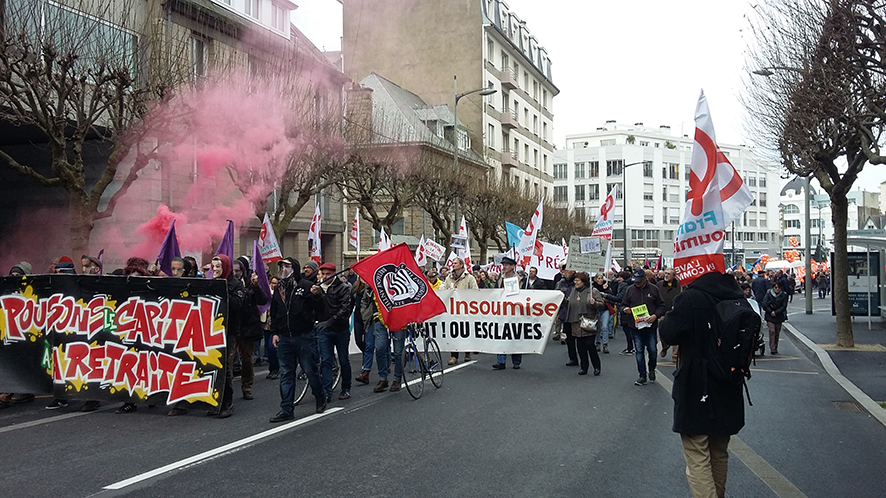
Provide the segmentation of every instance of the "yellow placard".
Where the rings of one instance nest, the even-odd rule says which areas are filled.
[[[632,313],[635,321],[638,321],[638,319],[649,316],[648,310],[646,304],[642,304],[631,308]]]

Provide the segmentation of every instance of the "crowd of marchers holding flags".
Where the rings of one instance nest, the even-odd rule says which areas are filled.
[[[47,267],[21,262],[10,269],[12,278],[45,273],[223,279],[227,288],[225,387],[218,404],[209,414],[221,418],[231,417],[235,404],[233,378],[239,375],[242,400],[252,401],[256,367],[268,363],[267,380],[279,382],[281,397],[278,411],[269,422],[293,420],[297,368],[303,369],[316,404],[315,413],[322,413],[330,402],[349,400],[353,385],[370,386],[374,361],[377,375],[372,392],[399,391],[403,386],[403,353],[407,323],[428,320],[445,309],[435,292],[507,289],[560,291],[562,296],[548,337],[566,347],[566,367],[578,367],[578,375],[602,375],[603,361],[620,326],[626,345],[620,354],[635,357],[638,373],[636,387],[656,382],[658,356],[669,356],[677,366],[673,391],[675,404],[674,431],[681,434],[690,487],[695,496],[724,496],[726,477],[727,444],[744,424],[742,385],[709,378],[706,367],[707,344],[718,301],[747,298],[768,328],[770,354],[778,354],[779,335],[795,285],[789,274],[761,269],[749,276],[742,268],[726,269],[723,256],[723,229],[751,203],[750,193],[743,184],[720,197],[738,174],[718,150],[703,94],[696,112],[696,139],[690,172],[695,179],[676,240],[674,266],[633,264],[624,270],[609,261],[596,272],[575,271],[564,264],[553,279],[541,279],[531,261],[539,243],[537,235],[543,221],[541,203],[512,251],[499,257],[497,265],[472,265],[464,223],[452,242],[453,254],[445,260],[438,244],[423,238],[414,254],[403,244],[394,246],[382,229],[377,252],[344,270],[320,259],[320,213],[318,207],[311,225],[310,257],[303,265],[293,257],[282,257],[267,218],[251,254],[234,258],[232,224],[210,263],[201,268],[193,257],[183,257],[176,243],[174,222],[154,263],[138,257],[129,258],[122,269],[105,270],[102,256],[61,257]],[[611,241],[613,223],[608,217],[617,194],[613,190],[604,203],[593,235]],[[0,394],[0,409],[35,400],[31,393]],[[333,350],[337,353],[342,379],[340,391],[333,392]],[[356,376],[348,354],[352,336],[361,353]],[[179,402],[169,407],[169,416],[188,414],[188,403]],[[827,272],[814,277],[822,298],[827,294]],[[359,250],[359,218],[354,219],[350,242]],[[508,366],[506,354],[498,354],[491,368],[504,371]],[[138,404],[126,402],[115,411],[120,415],[138,411]],[[46,409],[68,408],[67,399],[55,398]],[[511,368],[522,368],[523,354],[511,354]],[[101,402],[89,399],[79,409],[96,410]],[[459,362],[459,352],[451,352],[450,365]],[[475,360],[471,352],[464,352],[464,362]]]

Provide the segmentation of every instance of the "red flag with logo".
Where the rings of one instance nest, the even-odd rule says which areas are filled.
[[[416,264],[414,256],[405,243],[400,243],[392,248],[361,260],[351,266],[355,273],[367,283],[375,294],[376,301],[383,322],[389,330],[401,330],[411,322],[421,322],[445,312],[445,305],[433,290]]]

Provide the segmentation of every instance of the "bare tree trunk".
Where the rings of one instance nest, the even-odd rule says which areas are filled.
[[[832,219],[834,230],[834,248],[835,254],[833,264],[833,295],[836,317],[837,347],[854,347],[854,341],[850,311],[848,285],[848,265],[847,232],[846,221],[848,217],[848,201],[844,194],[831,197]]]
[[[94,225],[93,217],[95,213],[91,211],[88,205],[87,196],[80,191],[76,190],[70,191],[69,205],[70,227],[72,258],[76,260],[82,255],[89,255],[89,245],[90,235]]]

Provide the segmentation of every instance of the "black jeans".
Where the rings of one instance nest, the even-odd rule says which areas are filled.
[[[595,341],[595,336],[585,336],[583,337],[575,338],[581,370],[587,371],[589,367],[588,357],[590,356],[590,362],[593,366],[595,370],[601,368],[600,358],[596,350]]]
[[[566,341],[568,357],[571,363],[578,363],[578,358],[576,348],[576,338],[572,334],[572,323],[563,323],[563,330],[566,335]]]

